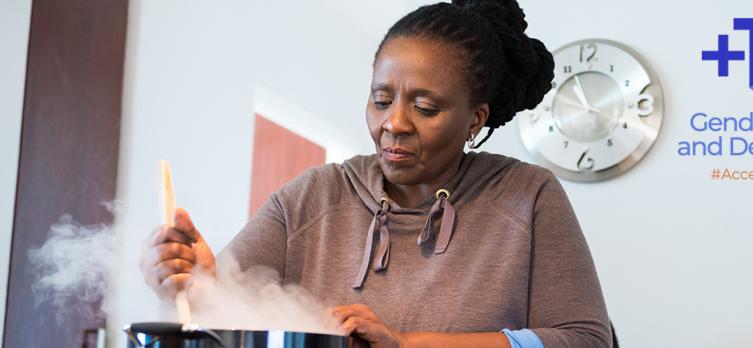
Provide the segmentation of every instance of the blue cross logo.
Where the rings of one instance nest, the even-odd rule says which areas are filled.
[[[718,66],[718,76],[725,77],[729,75],[729,61],[741,61],[745,60],[745,51],[730,51],[729,46],[729,39],[728,35],[720,35],[718,37],[718,47],[716,51],[702,51],[702,61],[716,61]],[[735,18],[733,26],[734,30],[747,30],[749,33],[749,51],[753,51],[753,18]],[[753,53],[749,53],[748,62],[749,60],[749,88],[753,89],[753,59],[749,56]]]
[[[728,35],[718,35],[718,51],[702,51],[702,60],[716,60],[718,63],[718,76],[728,76],[729,61],[740,60],[745,60],[745,51],[729,51],[729,44]]]

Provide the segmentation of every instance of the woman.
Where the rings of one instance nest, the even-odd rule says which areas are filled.
[[[327,304],[335,305],[333,312],[347,332],[356,333],[376,347],[465,346],[498,347],[610,347],[611,335],[606,310],[590,253],[568,200],[557,179],[547,170],[504,156],[463,151],[465,143],[475,150],[496,128],[510,121],[516,112],[536,106],[551,86],[553,58],[540,41],[526,37],[524,15],[515,0],[498,1],[457,1],[422,7],[399,20],[386,35],[376,53],[366,120],[377,151],[373,156],[357,156],[339,164],[330,164],[310,170],[274,194],[223,252],[233,254],[243,268],[261,264],[278,269],[286,283],[299,283]],[[149,251],[143,257],[143,270],[148,283],[165,299],[187,286],[192,268],[213,272],[216,260],[183,209],[178,211],[175,229],[162,229],[153,237]],[[483,126],[490,127],[482,141],[475,141]]]

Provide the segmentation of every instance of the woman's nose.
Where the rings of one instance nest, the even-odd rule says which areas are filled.
[[[413,134],[415,130],[409,115],[403,107],[394,107],[389,115],[385,121],[383,125],[383,129],[393,135],[408,135]]]

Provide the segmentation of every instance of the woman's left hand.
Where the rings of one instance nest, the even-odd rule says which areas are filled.
[[[353,304],[334,307],[331,312],[347,335],[354,334],[369,342],[372,348],[405,348],[405,338],[401,332],[395,330],[386,324],[373,313],[369,307],[363,304]]]

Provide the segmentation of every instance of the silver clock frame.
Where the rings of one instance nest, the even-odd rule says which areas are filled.
[[[525,147],[535,160],[541,165],[551,170],[560,177],[568,180],[580,182],[595,182],[607,180],[623,174],[634,167],[639,161],[645,157],[655,142],[660,132],[664,117],[664,110],[665,106],[663,90],[658,76],[646,59],[635,50],[624,44],[612,40],[595,38],[574,41],[553,51],[554,56],[571,47],[590,43],[610,45],[623,51],[630,55],[639,63],[650,79],[650,83],[640,92],[649,94],[654,97],[653,104],[654,111],[648,116],[641,118],[645,125],[642,140],[635,150],[626,157],[616,164],[603,170],[595,171],[584,169],[580,171],[573,171],[559,166],[549,160],[538,151],[532,137],[526,135],[522,126],[519,127],[521,137]],[[531,109],[518,113],[519,122],[524,122],[520,114],[531,113]],[[563,84],[559,84],[551,90],[556,94]]]

